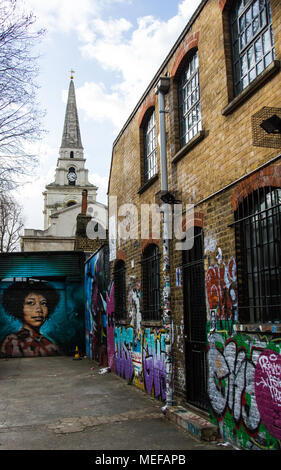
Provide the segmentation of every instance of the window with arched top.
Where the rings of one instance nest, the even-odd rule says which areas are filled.
[[[202,130],[200,93],[199,74],[199,67],[198,50],[196,50],[186,58],[184,63],[181,67],[181,71],[178,77],[178,98],[179,120],[180,146],[182,147],[190,141],[198,132]]]
[[[247,196],[239,205],[235,213],[235,234],[238,281],[238,298],[239,320],[243,322],[267,322],[280,323],[281,319],[281,205],[281,188],[267,186],[254,191]]]
[[[71,200],[73,201],[68,201],[66,205],[66,207],[70,207],[78,203],[76,202],[78,201]]]
[[[239,0],[232,2],[229,13],[232,53],[234,92],[235,96],[242,92],[275,58],[275,54],[273,34],[270,0]]]
[[[74,152],[72,151],[70,151],[70,158],[74,158]]]
[[[158,171],[157,162],[157,141],[156,130],[155,109],[153,108],[149,113],[146,118],[144,122],[143,129],[143,145],[144,163],[143,167],[144,171],[144,182],[149,181],[152,177],[156,175]]]

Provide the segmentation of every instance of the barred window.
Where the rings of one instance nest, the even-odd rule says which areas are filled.
[[[281,323],[281,188],[266,187],[255,191],[242,201],[235,214],[235,230],[238,277],[238,298],[239,318],[241,322],[266,322]]]
[[[179,114],[180,132],[180,144],[182,148],[187,143],[202,129],[201,116],[200,91],[199,80],[199,72],[198,51],[196,51],[188,60],[186,65],[179,78],[178,89]]]
[[[234,94],[237,95],[251,83],[275,58],[270,0],[240,0],[234,2],[230,12],[230,21],[234,83]]]
[[[158,170],[157,165],[157,147],[156,128],[155,113],[154,109],[144,127],[144,180],[145,182],[152,178],[155,174],[156,175]]]
[[[117,321],[122,320],[126,318],[126,275],[125,262],[122,260],[118,260],[114,267],[114,289],[115,311],[115,317]]]
[[[143,303],[143,320],[161,320],[160,294],[160,261],[159,250],[157,246],[151,243],[145,250],[143,254],[142,265]]]

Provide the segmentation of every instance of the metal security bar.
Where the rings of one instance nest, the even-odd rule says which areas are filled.
[[[259,322],[265,322],[281,323],[281,188],[264,187],[251,193],[239,206],[235,214],[235,229],[236,251],[238,274],[238,293],[239,321],[252,323]]]
[[[126,273],[125,262],[121,260],[118,260],[114,268],[114,287],[115,309],[115,318],[118,322],[118,320],[122,320],[126,318]]]
[[[143,255],[142,263],[142,273],[143,295],[143,320],[161,320],[160,289],[160,257],[158,247],[155,245],[149,245],[146,249]]]

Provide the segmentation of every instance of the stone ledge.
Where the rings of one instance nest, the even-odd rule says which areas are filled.
[[[194,435],[198,439],[202,441],[221,441],[221,440],[217,426],[216,426],[197,414],[187,410],[180,406],[172,406],[166,408],[165,413],[166,418],[185,430]]]

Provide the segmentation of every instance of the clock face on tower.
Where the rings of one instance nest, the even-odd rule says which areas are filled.
[[[70,169],[67,175],[67,177],[70,185],[71,184],[75,184],[75,182],[77,178],[77,176],[74,169]]]

